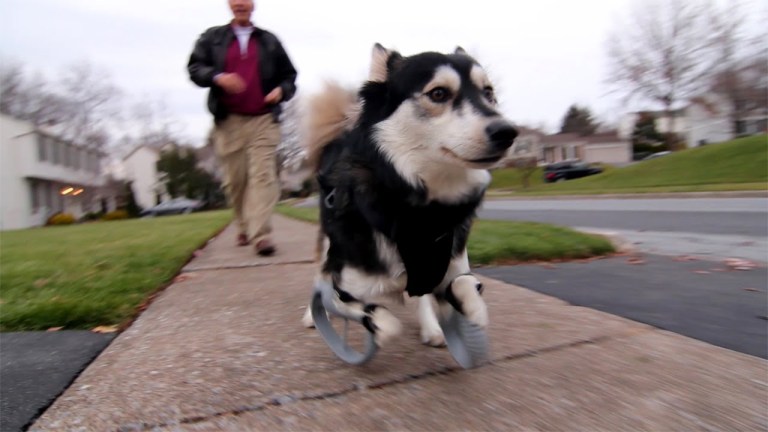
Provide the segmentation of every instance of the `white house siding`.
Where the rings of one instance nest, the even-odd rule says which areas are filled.
[[[57,212],[67,212],[79,217],[91,210],[97,187],[102,185],[103,179],[100,173],[100,155],[62,141],[36,130],[31,123],[18,120],[1,114],[0,119],[0,177],[0,229],[5,230],[27,228],[44,224],[48,217]],[[70,187],[74,190],[82,189],[78,196],[61,194],[62,190]]]
[[[22,150],[17,144],[20,139],[14,138],[29,131],[29,127],[23,122],[3,116],[0,131],[0,185],[0,204],[2,208],[0,212],[0,229],[4,230],[26,228],[30,217],[30,197],[27,191],[27,185],[20,172],[20,166],[17,161]]]
[[[690,126],[688,130],[686,139],[688,148],[697,147],[701,145],[715,143],[729,140],[733,137],[731,121],[725,113],[709,109],[699,104],[693,104],[686,109]]]
[[[123,160],[123,164],[125,172],[126,178],[131,181],[135,198],[138,205],[144,208],[148,208],[157,204],[157,195],[163,192],[158,180],[158,175],[156,167],[156,163],[159,158],[159,151],[143,146],[141,146]]]
[[[627,143],[616,143],[614,144],[609,143],[605,144],[590,144],[583,147],[583,158],[584,162],[593,163],[622,164],[631,161],[631,146]]]

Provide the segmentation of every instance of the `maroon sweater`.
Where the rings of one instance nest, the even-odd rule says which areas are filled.
[[[239,41],[235,37],[227,51],[224,72],[229,73],[237,73],[247,85],[244,92],[237,94],[224,94],[222,101],[230,113],[246,115],[262,115],[270,112],[269,107],[265,105],[263,92],[261,86],[261,79],[258,61],[259,57],[258,45],[252,36],[249,40],[247,54],[241,55]]]

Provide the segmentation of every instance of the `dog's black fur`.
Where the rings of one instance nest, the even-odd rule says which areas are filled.
[[[353,126],[323,146],[317,165],[317,181],[320,189],[321,229],[330,241],[321,273],[329,276],[342,303],[365,302],[344,291],[341,274],[345,267],[355,268],[368,275],[390,276],[388,264],[382,260],[375,233],[382,235],[394,245],[407,275],[406,291],[411,297],[434,293],[444,279],[451,260],[464,254],[471,225],[485,192],[486,184],[479,184],[457,198],[445,201],[431,197],[428,186],[422,182],[415,184],[403,178],[387,155],[382,152],[374,134],[375,126],[390,117],[406,99],[411,98],[433,79],[436,69],[445,64],[461,75],[461,87],[452,102],[454,109],[461,104],[471,106],[477,116],[501,118],[499,114],[473,83],[469,75],[476,62],[461,51],[451,55],[429,52],[406,58],[391,52],[386,61],[387,77],[386,81],[367,81],[357,95],[363,109]],[[500,159],[517,134],[510,126],[509,130],[488,139],[489,147],[496,148],[482,162]]]

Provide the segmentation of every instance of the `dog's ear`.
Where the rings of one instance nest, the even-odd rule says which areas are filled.
[[[397,52],[384,48],[381,44],[377,43],[373,45],[371,63],[368,80],[374,82],[386,82],[390,71],[394,69],[402,59],[402,56]]]
[[[371,62],[368,81],[377,82],[385,82],[387,79],[387,62],[391,52],[378,43],[375,43],[372,50]]]
[[[454,54],[461,55],[469,55],[461,46],[457,46],[454,52]]]

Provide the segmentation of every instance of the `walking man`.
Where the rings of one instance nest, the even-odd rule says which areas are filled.
[[[293,98],[297,73],[282,45],[275,35],[252,24],[251,18],[254,8],[254,0],[227,0],[234,18],[230,23],[208,29],[198,38],[188,63],[188,71],[191,79],[197,86],[210,88],[207,107],[214,117],[214,147],[224,173],[224,189],[234,210],[239,229],[238,244],[242,246],[253,244],[256,253],[266,257],[277,250],[272,238],[271,216],[280,194],[276,162],[276,148],[280,141],[279,117],[281,110],[280,103]]]

